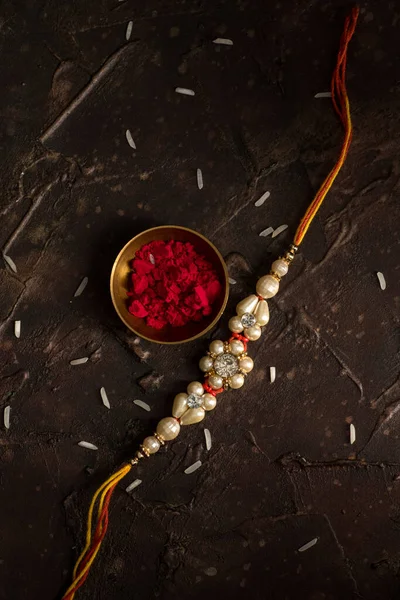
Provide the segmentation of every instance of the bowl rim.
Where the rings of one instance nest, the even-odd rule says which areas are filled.
[[[126,327],[139,337],[153,343],[164,345],[173,345],[182,344],[193,341],[205,335],[214,327],[225,311],[229,296],[229,275],[227,267],[222,255],[215,245],[204,235],[190,228],[177,225],[162,225],[143,230],[137,234],[125,244],[118,254],[113,264],[110,277],[110,290],[112,302],[115,310],[117,314]],[[204,329],[192,337],[176,341],[163,341],[150,338],[144,335],[135,329],[124,319],[117,306],[113,287],[114,275],[121,257],[125,250],[132,242],[145,233],[161,230],[162,229],[177,229],[188,232],[204,240],[213,250],[219,259],[221,263],[225,277],[225,291],[223,301],[220,309],[211,323]]]

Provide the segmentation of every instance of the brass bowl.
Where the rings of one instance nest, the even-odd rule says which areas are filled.
[[[128,328],[137,335],[149,341],[164,344],[176,344],[191,341],[204,335],[215,325],[222,315],[227,303],[229,292],[229,284],[227,268],[221,254],[213,244],[202,235],[190,229],[184,227],[167,225],[152,228],[144,231],[136,236],[127,243],[117,257],[112,268],[110,284],[112,301],[119,317]],[[208,316],[202,318],[200,322],[191,322],[181,327],[167,326],[160,330],[148,326],[143,319],[134,316],[128,310],[128,298],[129,276],[132,271],[131,264],[137,250],[147,243],[158,240],[175,240],[183,242],[190,242],[198,253],[204,256],[213,266],[221,283],[221,293],[212,306],[212,313]]]

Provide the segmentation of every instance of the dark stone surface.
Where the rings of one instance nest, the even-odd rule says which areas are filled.
[[[147,226],[174,222],[197,229],[219,245],[234,281],[226,317],[213,335],[226,335],[225,324],[237,301],[254,289],[255,279],[269,269],[270,261],[285,249],[304,210],[338,154],[342,133],[328,100],[313,99],[316,92],[327,91],[347,5],[341,1],[280,1],[176,0],[71,2],[3,0],[0,21],[1,248],[16,262],[18,273],[0,269],[0,410],[11,405],[11,429],[0,431],[0,600],[60,599],[83,539],[83,524],[91,493],[116,465],[131,455],[159,418],[169,413],[173,396],[198,375],[197,363],[208,340],[172,348],[153,346],[134,337],[120,324],[109,299],[108,278],[115,255],[128,239]],[[400,590],[399,325],[399,39],[400,11],[396,2],[361,1],[360,23],[350,51],[348,80],[355,130],[351,154],[271,308],[271,322],[251,351],[257,365],[242,391],[226,395],[203,424],[186,428],[177,440],[130,475],[113,497],[109,534],[92,573],[76,599],[237,598],[286,600],[397,599]],[[286,222],[290,229],[275,239],[258,237],[260,230]],[[105,385],[112,408],[108,412],[100,402],[99,389]],[[189,477],[182,471],[200,457],[204,466]],[[137,476],[144,481],[130,497],[123,490]],[[208,454],[204,446],[204,425],[212,432],[213,448]],[[216,36],[233,38],[233,48],[211,44]],[[176,85],[195,89],[194,98],[174,94]],[[352,448],[347,437],[350,421],[356,425],[357,441]],[[72,297],[84,275],[90,278],[81,297]],[[132,403],[143,397],[153,409],[148,414]],[[97,453],[76,446],[81,439],[97,444]],[[13,320],[22,320],[22,338],[13,338]],[[196,189],[196,170],[203,168],[204,190]],[[318,544],[303,554],[297,549],[317,536]],[[272,194],[261,208],[253,203],[267,189]],[[138,149],[134,153],[124,138],[130,128]],[[384,272],[388,290],[380,291],[376,271]],[[70,359],[89,356],[86,365],[70,367]],[[277,382],[269,384],[268,366],[277,366]],[[130,43],[124,41],[128,21],[134,21]]]

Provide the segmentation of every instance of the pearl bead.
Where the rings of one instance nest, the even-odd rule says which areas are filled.
[[[243,330],[243,326],[241,322],[241,320],[239,316],[234,316],[229,320],[229,324],[228,324],[230,331],[237,333],[241,333]]]
[[[254,362],[250,356],[246,356],[239,361],[239,365],[240,369],[241,369],[247,373],[251,372],[254,366]]]
[[[230,342],[230,350],[233,355],[238,356],[244,352],[244,344],[239,340],[234,340]]]
[[[213,361],[211,357],[209,356],[205,356],[201,358],[199,362],[199,366],[202,371],[205,372],[209,371],[212,367],[213,365]]]
[[[261,335],[261,329],[259,325],[255,325],[251,327],[244,330],[244,334],[249,340],[254,341],[255,341],[259,339]]]
[[[160,443],[157,439],[157,438],[153,436],[150,436],[145,438],[142,445],[144,448],[149,454],[153,454],[157,452],[160,448]]]
[[[209,411],[214,409],[217,403],[216,397],[211,394],[207,393],[205,393],[202,398],[203,402],[203,406],[206,411]]]
[[[221,388],[223,384],[223,380],[220,376],[216,375],[212,375],[208,378],[208,382],[211,387],[211,388],[216,389],[216,390]]]
[[[269,308],[267,303],[265,300],[261,300],[257,306],[255,313],[256,321],[258,325],[262,326],[266,325],[269,321],[270,317]]]
[[[276,295],[279,289],[279,282],[271,275],[267,275],[260,278],[257,283],[256,290],[258,295],[264,298],[270,298]]]
[[[275,260],[272,264],[271,270],[275,273],[280,277],[282,277],[286,275],[288,271],[288,265],[286,261],[282,259],[277,259],[279,260]]]
[[[218,355],[223,353],[224,351],[224,343],[220,340],[215,340],[210,344],[209,348],[211,353]]]
[[[189,425],[197,423],[203,420],[205,415],[205,412],[203,408],[199,407],[195,408],[193,408],[184,413],[180,420],[180,424],[183,425]]]
[[[234,389],[238,389],[243,386],[244,382],[244,378],[243,374],[237,373],[236,374],[229,378],[229,383],[230,387]]]
[[[171,440],[175,439],[178,435],[180,431],[180,425],[176,418],[171,417],[168,417],[161,419],[157,425],[156,431],[159,436],[166,440]]]
[[[259,298],[254,294],[247,297],[243,300],[239,302],[236,308],[238,315],[240,316],[246,313],[252,313],[255,308],[256,308]]]
[[[176,395],[173,403],[172,414],[175,418],[177,418],[181,417],[183,413],[187,410],[187,401],[188,395],[185,393],[180,393]]]
[[[202,396],[204,392],[204,389],[202,383],[195,381],[189,384],[187,388],[187,393],[190,394],[194,394],[198,396]]]

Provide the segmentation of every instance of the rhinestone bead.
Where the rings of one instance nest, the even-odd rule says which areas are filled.
[[[188,395],[187,402],[187,406],[190,408],[198,408],[202,406],[202,398],[196,394],[192,393]]]
[[[233,355],[229,353],[225,353],[217,357],[214,363],[214,369],[216,373],[222,377],[229,377],[237,373],[239,369],[238,362],[237,358]]]
[[[248,313],[244,313],[241,317],[241,322],[244,328],[252,327],[256,322],[256,318],[254,314]]]

